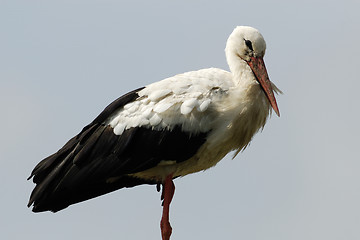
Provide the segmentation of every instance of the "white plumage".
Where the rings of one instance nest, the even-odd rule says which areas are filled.
[[[211,124],[212,119],[206,116],[211,112],[218,111],[215,107],[217,102],[226,96],[232,83],[229,72],[214,68],[210,68],[177,75],[149,85],[142,90],[138,92],[139,97],[136,101],[126,104],[120,112],[115,113],[110,124],[115,130],[120,125],[123,130],[138,126],[150,127],[157,130],[165,128],[170,129],[177,125],[181,125],[185,131],[207,131],[212,127]],[[117,136],[123,132],[117,131]],[[213,114],[212,118],[217,117]]]
[[[33,171],[30,177],[34,176],[34,181],[37,185],[33,191],[28,206],[34,204],[33,211],[58,211],[70,205],[125,187],[131,187],[145,183],[163,185],[164,210],[161,225],[163,240],[169,240],[171,232],[168,216],[169,207],[174,190],[173,178],[208,169],[213,166],[231,151],[235,151],[234,157],[247,146],[256,132],[264,126],[272,109],[279,115],[274,93],[281,92],[269,79],[263,60],[266,45],[262,36],[256,29],[249,27],[236,27],[226,43],[225,53],[231,72],[215,68],[204,69],[180,74],[149,85],[144,88],[133,91],[121,97],[108,106],[99,116],[61,149],[38,164]]]
[[[212,130],[207,139],[206,143],[199,149],[198,153],[187,161],[179,163],[175,161],[165,166],[161,164],[156,167],[132,175],[137,177],[163,180],[168,174],[172,173],[176,176],[183,176],[195,172],[207,169],[213,166],[232,150],[236,150],[235,155],[241,151],[251,140],[254,134],[265,125],[271,106],[259,83],[253,73],[251,68],[245,63],[238,64],[239,59],[233,60],[233,52],[227,51],[227,57],[230,68],[238,72],[233,73],[215,68],[204,69],[180,74],[149,85],[139,92],[139,97],[136,101],[129,103],[119,112],[113,118],[109,125],[114,128],[114,133],[120,135],[124,130],[139,126],[159,130],[165,129],[170,130],[175,126],[181,126],[182,130],[193,134]],[[276,93],[280,92],[276,86],[271,83],[272,88]],[[130,109],[137,109],[131,112]],[[255,43],[260,40],[255,39]],[[260,48],[263,52],[266,50]],[[263,43],[260,47],[265,46]]]

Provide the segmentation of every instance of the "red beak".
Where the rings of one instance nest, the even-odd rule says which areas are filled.
[[[250,67],[252,70],[257,80],[260,84],[266,95],[270,103],[270,104],[278,116],[280,117],[280,115],[276,100],[274,94],[268,75],[263,58],[259,57],[252,57],[251,56],[250,61],[247,62]]]

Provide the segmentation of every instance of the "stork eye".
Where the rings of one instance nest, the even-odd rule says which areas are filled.
[[[253,51],[252,42],[249,40],[245,40],[245,43],[248,48],[252,51]]]

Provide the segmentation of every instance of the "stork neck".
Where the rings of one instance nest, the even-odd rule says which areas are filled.
[[[228,54],[227,56],[227,60],[231,73],[232,71],[233,76],[233,80],[236,85],[248,85],[255,81],[256,81],[252,71],[247,62],[242,59],[238,56],[233,54]]]

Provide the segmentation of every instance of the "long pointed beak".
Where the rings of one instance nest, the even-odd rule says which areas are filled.
[[[250,61],[246,61],[252,70],[257,80],[260,84],[266,95],[270,103],[270,104],[278,116],[280,117],[280,113],[277,104],[271,84],[265,65],[265,64],[262,57],[252,57],[251,56]]]

